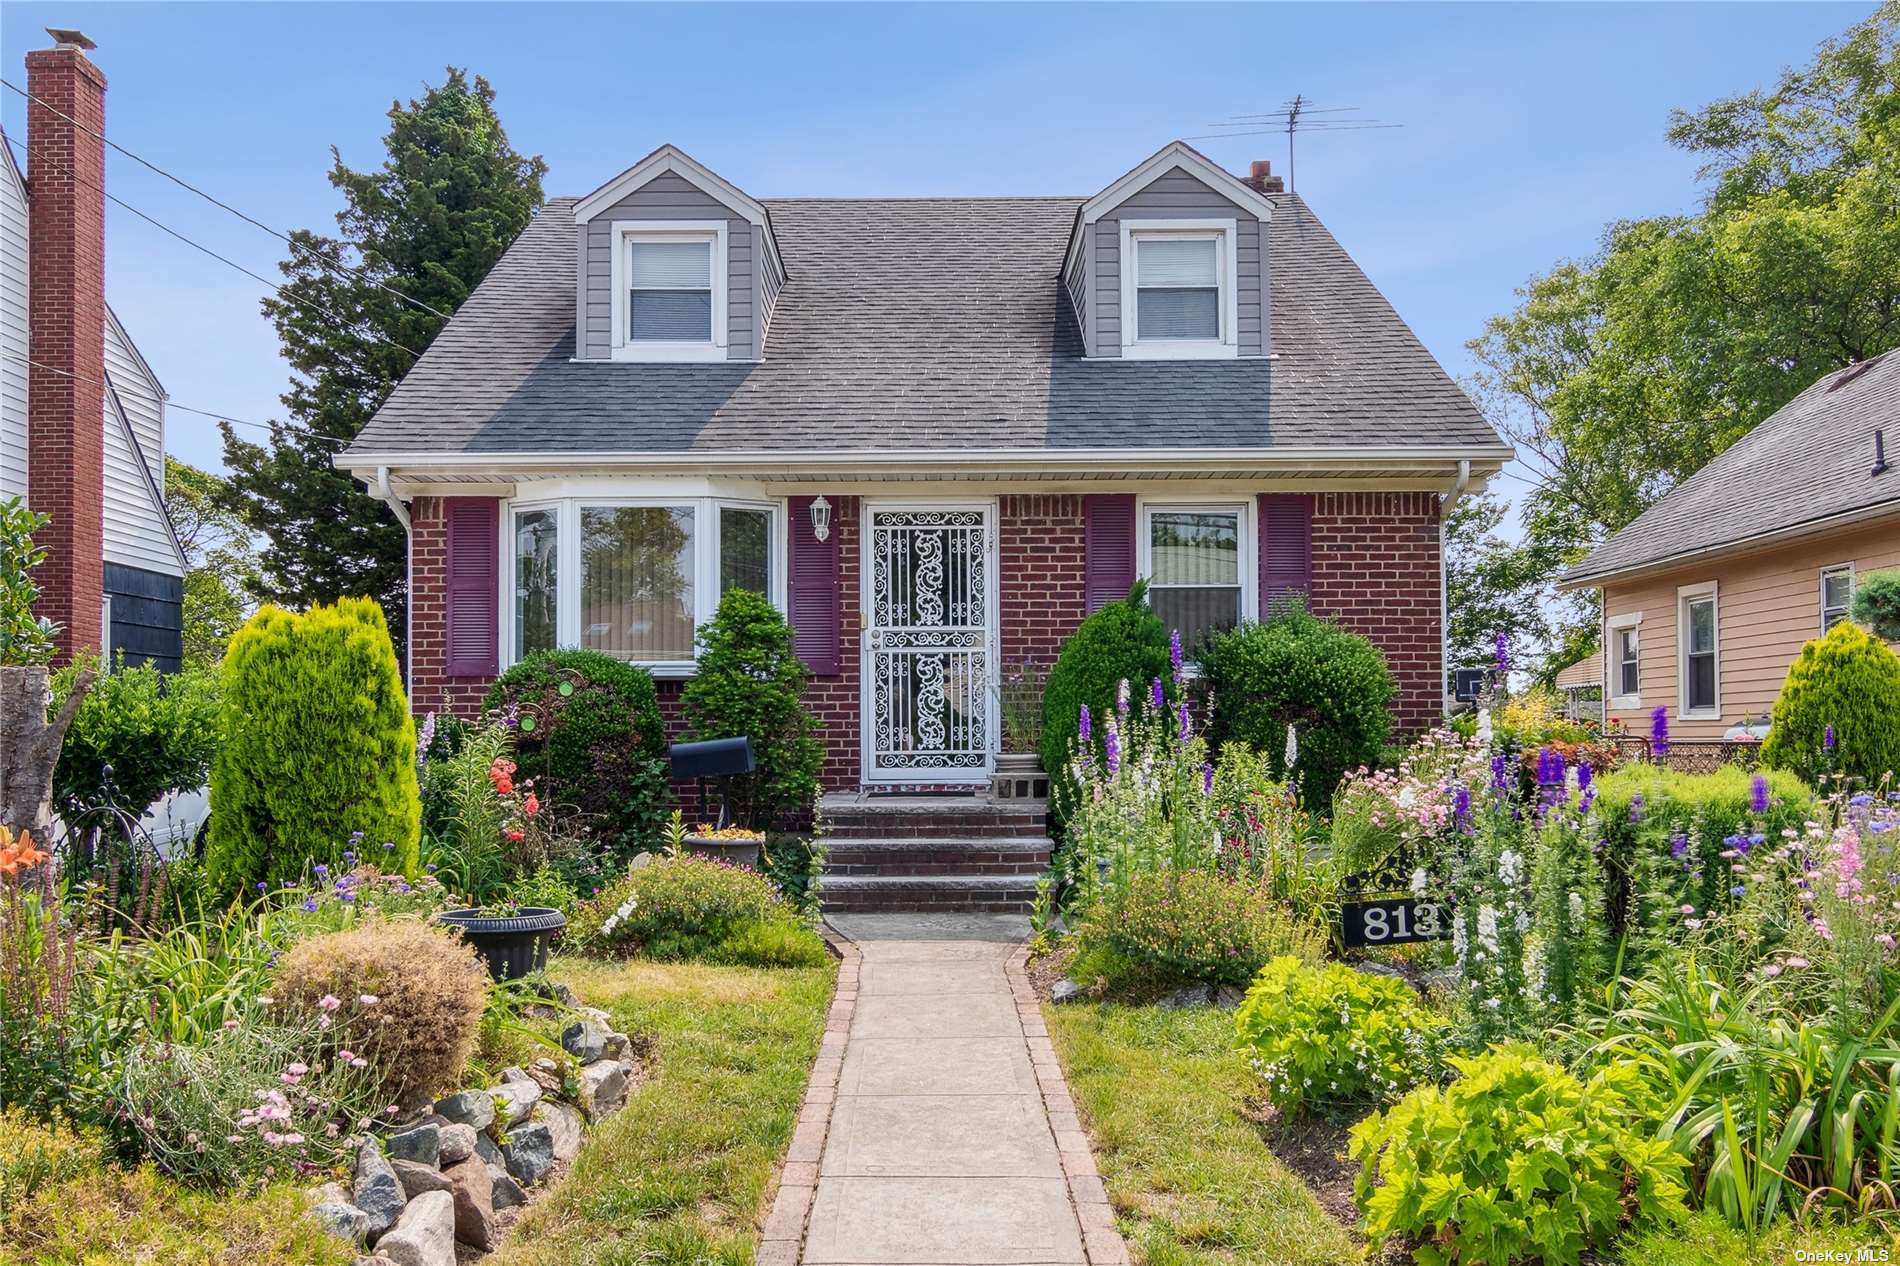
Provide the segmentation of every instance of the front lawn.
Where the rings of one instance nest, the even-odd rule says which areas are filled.
[[[779,1158],[784,1154],[820,1042],[835,970],[832,966],[771,970],[703,965],[565,959],[551,969],[581,997],[611,1013],[615,1027],[653,1039],[654,1076],[630,1096],[627,1107],[591,1133],[568,1178],[530,1208],[493,1260],[499,1266],[587,1266],[591,1263],[750,1263]]]

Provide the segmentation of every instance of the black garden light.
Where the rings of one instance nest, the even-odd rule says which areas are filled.
[[[707,810],[706,780],[754,772],[755,762],[749,736],[672,744],[670,749],[672,776],[675,781],[697,779],[699,786],[699,814],[703,821]],[[729,795],[726,785],[722,782],[720,811],[716,827],[725,828],[729,817]]]

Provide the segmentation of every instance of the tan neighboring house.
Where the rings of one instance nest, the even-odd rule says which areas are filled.
[[[1789,667],[1804,643],[1848,615],[1857,576],[1900,566],[1900,468],[1889,467],[1888,445],[1900,445],[1900,351],[1835,372],[1818,381],[1569,570],[1560,582],[1563,589],[1598,589],[1602,598],[1601,679],[1610,722],[1645,735],[1656,707],[1667,707],[1672,737],[1715,739],[1746,723],[1764,725]]]

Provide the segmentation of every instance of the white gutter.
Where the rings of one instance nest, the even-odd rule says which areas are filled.
[[[406,507],[395,493],[390,483],[388,465],[384,464],[376,467],[374,481],[370,487],[371,493],[384,502],[391,510],[407,533],[410,528],[410,517]]]
[[[412,687],[413,629],[414,612],[413,593],[413,537],[409,512],[390,484],[388,466],[378,466],[370,491],[389,507],[405,531],[405,610],[404,651],[402,670],[405,689]]]
[[[1462,498],[1470,484],[1471,464],[1469,459],[1460,459],[1458,473],[1449,491],[1442,496],[1439,532],[1441,663],[1440,691],[1442,713],[1449,718],[1452,706],[1451,692],[1445,684],[1450,671],[1449,582],[1446,549],[1448,522],[1452,510]]]
[[[1616,570],[1589,573],[1569,572],[1558,580],[1557,587],[1565,591],[1603,587],[1607,582],[1674,568],[1713,555],[1767,546],[1833,529],[1900,513],[1900,499],[1852,509],[1799,524],[1769,530],[1668,555]]]

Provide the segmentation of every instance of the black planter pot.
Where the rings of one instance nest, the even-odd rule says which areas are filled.
[[[551,936],[566,926],[566,917],[558,909],[524,906],[518,914],[507,916],[484,916],[476,909],[443,911],[436,916],[437,922],[461,929],[466,940],[474,947],[495,980],[505,982],[545,968]]]
[[[761,841],[757,839],[719,839],[689,834],[684,838],[684,848],[689,853],[704,857],[750,868],[755,870],[759,868]]]

